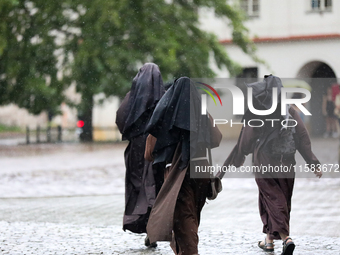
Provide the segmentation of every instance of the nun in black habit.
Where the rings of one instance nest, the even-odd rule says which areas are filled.
[[[198,254],[197,246],[198,244],[198,237],[197,233],[200,220],[200,214],[207,198],[211,192],[209,175],[198,176],[202,178],[191,178],[189,169],[196,166],[208,166],[207,153],[207,148],[218,147],[222,136],[218,129],[212,127],[212,119],[205,115],[201,115],[201,101],[199,93],[191,80],[185,76],[176,80],[174,84],[168,90],[158,104],[147,127],[147,131],[157,139],[153,152],[154,164],[173,164],[165,170],[165,181],[157,197],[153,208],[150,215],[150,219],[147,226],[147,232],[151,242],[162,241],[171,241],[171,246],[175,254],[186,255]]]
[[[122,140],[128,140],[129,142],[124,154],[126,170],[125,187],[125,208],[123,222],[123,230],[129,230],[135,233],[146,233],[146,227],[151,209],[154,203],[163,181],[163,171],[158,171],[152,165],[152,163],[144,159],[145,146],[147,135],[145,131],[146,126],[150,118],[157,103],[161,98],[164,93],[163,82],[159,68],[156,64],[150,63],[145,63],[133,80],[131,90],[127,94],[117,112],[116,119],[116,123],[122,135]]]
[[[247,85],[253,88],[253,100],[254,108],[260,110],[267,110],[272,107],[274,100],[272,92],[275,87],[278,91],[277,104],[277,109],[272,114],[264,116],[253,115],[248,109],[243,118],[246,123],[252,119],[261,119],[265,124],[261,127],[252,127],[248,125],[242,128],[238,141],[236,145],[226,160],[224,166],[234,165],[239,168],[243,163],[246,155],[253,153],[254,166],[259,166],[276,167],[285,166],[292,170],[289,172],[269,172],[265,173],[259,172],[254,173],[259,192],[259,211],[261,219],[263,223],[263,231],[266,235],[265,241],[258,241],[258,246],[265,251],[269,252],[274,251],[274,240],[283,240],[283,248],[282,255],[289,255],[293,254],[295,244],[289,236],[290,228],[290,220],[291,202],[293,191],[295,174],[294,169],[295,163],[295,149],[299,152],[309,166],[313,164],[316,165],[321,164],[311,150],[311,143],[308,132],[305,127],[298,113],[291,106],[286,116],[281,116],[281,100],[280,102],[282,84],[280,78],[271,75],[265,77],[264,81]],[[289,130],[281,126],[280,122],[288,118],[293,118],[297,123],[294,129]],[[281,144],[276,143],[278,137],[285,137],[286,141],[281,140]],[[277,152],[279,147],[287,152],[280,155]],[[293,132],[294,139],[289,139],[289,132]],[[276,119],[275,124],[270,121],[263,121],[266,119]],[[321,178],[322,172],[314,172],[319,177]],[[288,145],[294,142],[294,146]],[[290,125],[293,123],[288,123],[285,125]]]

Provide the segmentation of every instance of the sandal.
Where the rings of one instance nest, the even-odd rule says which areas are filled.
[[[274,250],[274,244],[272,243],[268,243],[267,244],[266,239],[265,237],[264,244],[261,244],[262,241],[258,241],[258,247],[262,249],[267,252],[273,252]]]
[[[295,248],[295,244],[294,243],[290,237],[287,237],[283,242],[283,249],[281,255],[292,255]],[[292,241],[287,243],[288,240],[290,240]]]

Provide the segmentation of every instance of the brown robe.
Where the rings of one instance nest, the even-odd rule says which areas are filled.
[[[129,144],[124,153],[126,167],[125,188],[125,210],[123,220],[123,230],[127,229],[135,233],[146,233],[146,226],[151,209],[156,199],[156,195],[160,189],[163,181],[162,173],[153,167],[152,163],[144,159],[144,155],[146,139],[146,135],[141,135],[131,139]]]
[[[125,182],[125,209],[123,219],[123,230],[129,230],[135,233],[146,233],[146,226],[150,212],[155,200],[157,192],[159,191],[161,183],[158,185],[158,189],[154,189],[157,182],[157,176],[153,174],[154,170],[151,162],[144,159],[144,152],[147,135],[143,134],[130,138],[129,143],[124,153],[126,171]],[[130,92],[128,92],[117,112],[117,116],[116,121],[119,128],[124,126],[127,111]]]
[[[255,178],[259,191],[259,210],[261,219],[263,223],[263,233],[269,234],[271,239],[281,240],[279,232],[289,236],[289,225],[291,206],[291,200],[293,192],[295,173],[293,170],[291,173],[282,175],[282,173],[274,174],[269,174],[256,173]],[[247,154],[254,153],[254,166],[278,166],[282,165],[287,166],[292,166],[296,165],[295,156],[286,156],[281,159],[275,158],[263,151],[262,147],[258,148],[256,142],[260,135],[259,128],[254,128],[247,126],[242,128],[238,142],[224,164],[225,166],[232,165],[238,167],[242,165]],[[304,159],[309,164],[321,164],[311,150],[311,143],[309,135],[298,113],[291,107],[289,111],[293,118],[297,121],[296,132],[299,142],[297,145],[297,149]]]
[[[147,223],[151,209],[155,201],[156,196],[163,182],[163,173],[153,166],[152,162],[144,159],[145,147],[147,136],[144,132],[146,126],[156,104],[164,93],[164,88],[160,72],[158,66],[152,63],[146,63],[139,71],[132,83],[131,90],[123,100],[116,114],[116,123],[118,128],[122,135],[122,140],[130,140],[124,154],[126,170],[125,183],[125,208],[123,220],[123,230],[129,230],[135,233],[145,233]]]
[[[198,254],[198,229],[200,221],[200,214],[203,207],[208,196],[211,191],[209,178],[204,178],[196,179],[190,178],[190,164],[184,169],[178,168],[181,161],[181,144],[179,143],[177,147],[173,158],[171,167],[167,168],[165,172],[165,179],[162,187],[157,197],[151,212],[147,227],[147,233],[151,242],[162,241],[171,241],[171,246],[175,254],[186,255]],[[212,129],[212,147],[217,147],[223,137],[217,127]],[[208,166],[208,160],[190,162],[191,166],[195,164],[202,166]],[[205,148],[197,157],[206,156]],[[155,141],[150,138],[147,142],[146,148],[153,148],[153,145],[148,145],[148,141]],[[146,157],[150,157],[150,151],[145,154]]]

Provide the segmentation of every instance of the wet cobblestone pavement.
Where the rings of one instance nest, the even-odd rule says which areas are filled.
[[[147,248],[143,245],[145,236],[122,231],[122,219],[124,200],[124,168],[122,156],[125,144],[82,147],[78,145],[63,145],[61,149],[57,147],[37,148],[32,147],[27,153],[17,148],[15,152],[6,151],[5,147],[0,148],[0,254],[133,254],[142,255],[147,254],[164,255],[173,254],[167,242],[159,243],[157,248]],[[275,253],[266,253],[257,248],[257,241],[263,239],[262,228],[257,206],[257,186],[252,178],[237,179],[228,178],[223,180],[223,191],[215,201],[208,201],[203,210],[199,236],[200,240],[199,251],[201,255],[210,254],[227,254],[276,255],[281,254],[282,245],[280,241],[275,241]],[[330,178],[319,179],[313,178],[305,179],[297,178],[293,197],[291,219],[291,234],[297,246],[294,254],[299,255],[311,254],[334,255],[340,254],[340,179]],[[313,140],[314,152],[322,162],[336,163],[338,140]],[[224,141],[222,151],[230,151],[235,142]],[[223,157],[222,152],[215,154],[216,159]]]
[[[145,236],[128,233],[121,233],[121,229],[116,226],[93,226],[85,224],[79,225],[66,224],[21,222],[10,223],[4,222],[0,222],[1,231],[7,234],[2,235],[1,246],[1,254],[70,254],[138,254],[143,255],[148,254],[163,255],[172,253],[167,242],[159,243],[157,248],[147,248],[142,245]],[[270,253],[265,253],[256,246],[257,235],[253,233],[246,235],[240,231],[235,232],[224,230],[214,230],[208,229],[200,232],[200,254],[247,254],[252,255],[262,254],[273,255],[281,254],[281,244],[276,241],[276,247],[277,251]],[[293,239],[297,244],[295,255],[316,254],[330,255],[339,254],[339,244],[340,238],[325,239],[321,244],[318,237],[300,236]]]

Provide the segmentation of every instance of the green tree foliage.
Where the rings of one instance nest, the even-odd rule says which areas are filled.
[[[243,24],[244,16],[240,10],[232,6],[225,0],[93,0],[89,1],[73,0],[48,1],[43,0],[3,0],[0,4],[1,21],[0,48],[0,63],[1,93],[7,96],[0,99],[0,103],[14,102],[34,113],[59,104],[62,99],[63,84],[69,84],[75,80],[77,90],[82,96],[82,101],[78,111],[85,116],[88,127],[88,140],[92,140],[91,125],[92,119],[93,95],[103,92],[108,96],[113,95],[123,96],[130,88],[132,79],[144,62],[153,62],[159,65],[164,81],[181,76],[198,77],[215,77],[210,65],[210,59],[214,60],[219,68],[226,67],[233,76],[241,69],[227,54],[215,35],[202,30],[199,23],[199,10],[203,7],[214,11],[216,16],[225,19],[232,28],[234,42],[245,52],[255,58],[255,48],[247,36],[247,30]],[[63,55],[63,83],[57,79],[57,73],[55,51],[60,49]],[[50,34],[52,30],[62,34],[63,38],[61,45],[56,44],[55,37]],[[31,4],[38,10],[33,14],[27,6]],[[32,37],[39,36],[39,43],[32,43]],[[51,77],[50,85],[46,85],[45,76]],[[18,40],[18,33],[23,37]]]
[[[64,87],[61,82],[57,78],[57,59],[55,55],[58,46],[56,43],[56,36],[52,34],[53,29],[57,31],[66,20],[62,14],[62,9],[58,1],[53,1],[37,0],[33,1],[17,0],[2,0],[0,3],[0,104],[14,103],[34,114],[38,114],[42,111],[46,110],[50,113],[55,113],[63,100],[63,93]]]
[[[209,60],[211,55],[219,68],[226,67],[233,76],[240,72],[240,67],[229,57],[215,35],[199,29],[199,8],[208,8],[214,10],[216,17],[226,18],[232,28],[234,42],[245,52],[255,58],[255,48],[247,36],[247,30],[243,24],[244,16],[240,10],[229,5],[223,0],[118,0],[114,1],[100,0],[85,1],[76,0],[69,4],[68,8],[78,15],[72,26],[79,28],[81,32],[71,38],[66,47],[66,52],[71,52],[74,57],[70,78],[75,80],[77,84],[77,89],[82,95],[81,111],[84,115],[85,122],[91,126],[91,109],[93,105],[93,95],[102,91],[107,95],[124,95],[131,86],[131,81],[141,64],[147,62],[153,62],[159,65],[164,79],[168,80],[174,77],[186,76],[193,77],[211,77],[215,75],[211,68]],[[89,128],[89,137],[91,141],[91,132]]]
[[[224,49],[213,34],[203,31],[199,28],[198,9],[204,7],[213,9],[217,17],[226,17],[233,30],[233,36],[235,43],[241,47],[244,52],[254,56],[254,48],[247,36],[247,30],[243,25],[243,15],[239,10],[227,4],[225,0],[142,0],[121,0],[111,1],[103,0],[83,1],[77,0],[70,3],[69,8],[79,15],[73,25],[81,30],[78,36],[74,36],[67,49],[74,54],[72,77],[77,81],[79,92],[90,90],[94,93],[103,92],[109,95],[123,95],[131,84],[131,80],[136,73],[138,65],[147,61],[158,63],[165,80],[184,75],[192,77],[213,77],[214,75],[209,64],[209,58],[211,54],[219,67],[227,67],[231,75],[235,75],[241,68],[230,59]]]

